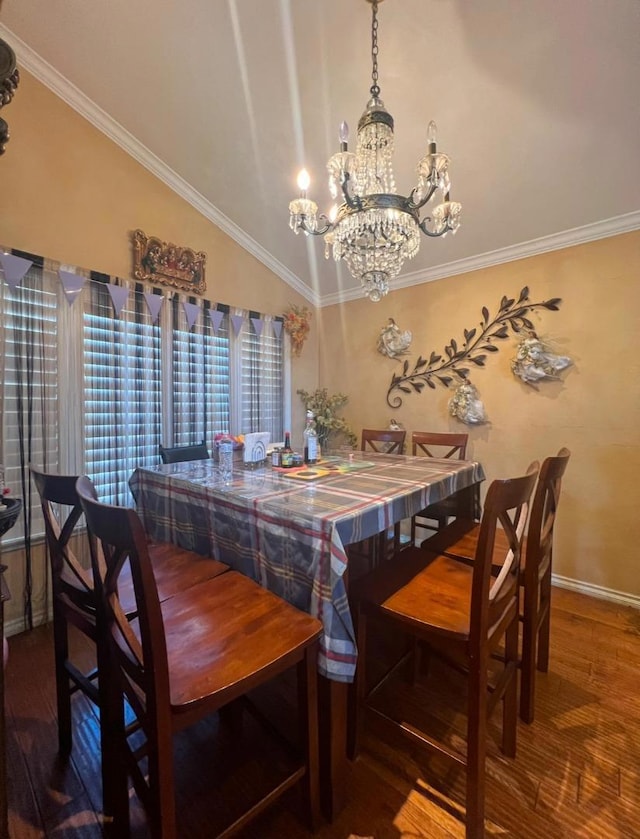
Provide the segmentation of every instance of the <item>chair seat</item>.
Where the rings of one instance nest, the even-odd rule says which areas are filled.
[[[319,637],[323,626],[318,620],[302,612],[240,573],[231,571],[176,595],[161,605],[169,665],[171,705],[176,712],[188,712],[202,700],[220,706],[251,689],[249,682],[262,683],[270,669],[277,665],[277,673],[301,658],[299,652]],[[264,643],[265,634],[269,639],[269,644]]]
[[[412,632],[419,634],[421,625],[428,626],[429,634],[438,634],[464,641],[469,637],[472,569],[454,559],[417,548],[409,548],[392,562],[381,566],[355,584],[352,597],[360,603],[363,610],[369,611],[373,610],[391,616],[410,626]]]

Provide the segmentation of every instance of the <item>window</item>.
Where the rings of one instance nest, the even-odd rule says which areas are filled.
[[[0,337],[3,342],[3,431],[0,460],[6,467],[6,484],[25,499],[27,531],[32,538],[43,533],[36,490],[29,499],[28,462],[49,470],[70,474],[88,473],[96,485],[99,497],[109,503],[130,504],[128,480],[135,466],[158,464],[158,444],[181,445],[205,441],[210,448],[216,432],[270,431],[272,440],[281,440],[288,411],[284,342],[280,331],[274,332],[271,319],[255,312],[242,314],[239,329],[231,328],[230,308],[162,289],[164,302],[156,322],[144,296],[160,292],[140,284],[126,284],[128,296],[117,317],[108,286],[114,279],[94,273],[86,282],[79,299],[71,305],[64,296],[56,265],[24,253],[34,264],[19,287],[12,291],[6,283],[0,282]],[[195,323],[189,328],[184,304],[195,306]],[[21,534],[16,527],[5,538],[13,540]]]

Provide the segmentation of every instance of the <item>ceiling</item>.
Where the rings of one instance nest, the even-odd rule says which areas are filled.
[[[324,259],[323,240],[293,235],[288,226],[288,201],[297,195],[296,173],[304,164],[313,177],[309,194],[325,212],[331,203],[324,164],[338,148],[337,129],[343,118],[354,128],[370,94],[370,4],[362,0],[113,0],[93,3],[75,0],[3,0],[0,13],[0,34],[16,50],[19,65],[36,75],[314,303],[321,305],[360,296],[345,266]],[[415,168],[426,147],[426,125],[433,117],[439,126],[438,148],[451,156],[452,198],[463,202],[463,225],[455,237],[426,239],[395,285],[408,285],[640,227],[640,0],[387,0],[379,8],[379,66],[381,95],[396,125],[395,175],[399,193],[408,194],[415,181]]]

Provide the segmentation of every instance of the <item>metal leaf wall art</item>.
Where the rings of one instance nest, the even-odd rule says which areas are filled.
[[[399,408],[404,400],[401,394],[421,393],[425,387],[435,389],[438,383],[446,387],[457,386],[468,377],[472,365],[477,368],[484,367],[489,354],[497,352],[499,348],[495,342],[509,338],[510,332],[534,331],[534,325],[527,315],[537,309],[558,310],[562,301],[559,297],[535,303],[529,300],[529,289],[525,285],[517,299],[503,296],[497,314],[492,318],[487,307],[482,307],[482,319],[479,326],[463,330],[463,340],[458,341],[453,337],[445,347],[442,355],[432,351],[428,359],[420,355],[411,369],[409,360],[404,361],[401,373],[393,374],[387,394],[387,404],[393,408]]]

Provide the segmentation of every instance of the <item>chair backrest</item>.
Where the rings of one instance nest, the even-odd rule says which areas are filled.
[[[525,587],[529,576],[541,579],[547,573],[552,560],[553,534],[556,514],[560,496],[562,478],[566,469],[571,453],[567,448],[562,448],[557,455],[545,459],[540,470],[538,481],[531,507],[531,514],[528,529],[526,546]],[[531,584],[537,585],[537,580],[531,579]]]
[[[154,728],[162,724],[162,713],[169,714],[169,684],[166,646],[160,602],[147,546],[147,538],[139,516],[133,509],[105,504],[98,502],[94,485],[88,477],[79,477],[76,485],[81,506],[85,516],[90,537],[92,566],[98,609],[98,629],[111,639],[112,660],[118,669],[119,683],[116,688],[124,693],[137,719]],[[118,587],[121,573],[130,565],[137,621],[131,624],[119,600]]]
[[[362,429],[361,450],[366,452],[367,448],[377,452],[402,454],[406,436],[406,431],[402,430],[393,430],[385,429],[381,430],[367,429]]]
[[[423,454],[430,457],[445,459],[456,457],[461,460],[465,460],[469,434],[463,433],[427,432],[414,431],[412,435],[412,455]]]
[[[522,540],[529,512],[529,506],[540,464],[533,462],[524,476],[493,481],[487,492],[478,538],[474,563],[471,600],[471,632],[470,643],[479,652],[486,648],[487,638],[500,637],[506,625],[518,615],[519,579]],[[492,577],[492,565],[498,526],[502,530],[508,547],[506,556],[497,577]]]
[[[91,573],[83,568],[68,544],[78,522],[82,515],[82,510],[75,487],[78,476],[57,475],[44,472],[30,465],[30,471],[40,497],[50,560],[54,598],[63,598],[66,604],[90,616],[95,614],[95,598]],[[53,505],[69,506],[70,510],[63,522],[59,520]]]
[[[168,447],[159,446],[159,452],[163,463],[173,463],[209,459],[210,456],[204,440],[200,444],[184,446]]]

